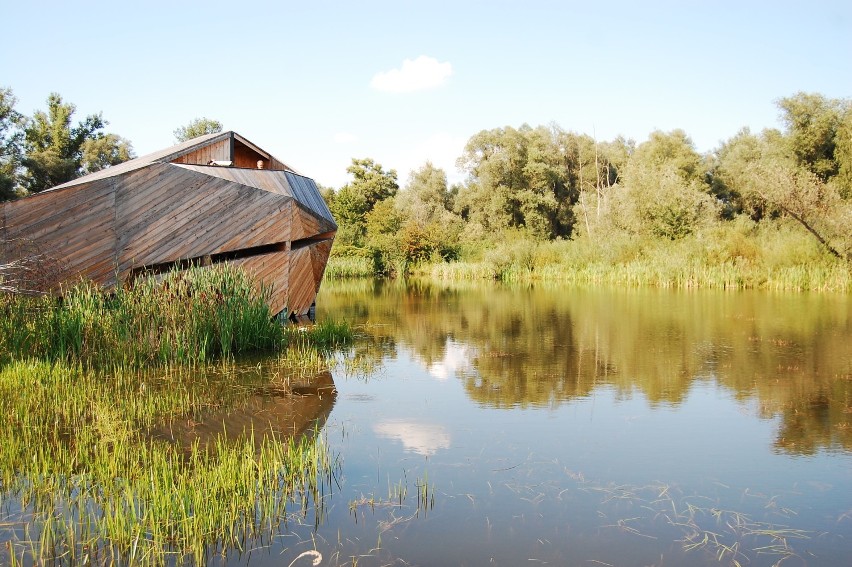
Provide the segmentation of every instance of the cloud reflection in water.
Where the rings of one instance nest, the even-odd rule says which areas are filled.
[[[373,426],[374,432],[381,437],[401,441],[406,451],[428,456],[434,455],[440,449],[448,449],[450,445],[450,436],[443,426],[432,424],[410,421],[390,420],[378,423]]]

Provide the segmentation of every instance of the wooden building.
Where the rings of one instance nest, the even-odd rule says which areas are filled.
[[[337,229],[336,224],[314,181],[295,172],[286,164],[232,131],[202,136],[74,180],[20,200],[0,204],[0,264],[13,262],[27,254],[49,259],[55,268],[47,288],[85,278],[109,288],[145,273],[156,273],[193,264],[207,265],[225,262],[243,267],[272,288],[271,311],[294,317],[306,316],[314,303]]]

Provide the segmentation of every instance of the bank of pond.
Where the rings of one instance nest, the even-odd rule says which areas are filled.
[[[323,487],[330,484],[339,465],[318,434],[335,393],[326,367],[329,353],[353,339],[347,324],[330,321],[308,327],[285,326],[274,320],[265,303],[265,291],[238,269],[174,271],[160,281],[151,280],[107,294],[84,282],[55,296],[0,295],[0,411],[6,423],[0,430],[0,492],[4,512],[0,522],[3,564],[163,564],[189,557],[201,564],[213,548],[239,548],[246,541],[278,528],[288,513],[302,517],[315,505],[321,507]],[[224,426],[216,412],[228,415],[253,401],[286,406],[280,424],[261,418]],[[301,404],[301,421],[285,410],[298,390],[313,389],[313,404]],[[259,356],[257,365],[246,363],[246,357]]]
[[[846,295],[586,286],[564,284],[357,280],[324,282],[314,326],[280,325],[264,306],[264,291],[238,270],[185,271],[105,295],[85,283],[57,297],[0,297],[0,411],[8,423],[0,432],[0,563],[14,565],[256,565],[517,564],[521,563],[642,565],[832,565],[848,556],[852,521],[852,303]]]

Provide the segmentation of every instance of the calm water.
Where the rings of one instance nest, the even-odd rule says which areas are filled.
[[[342,466],[320,504],[239,551],[215,552],[212,565],[303,567],[318,555],[320,565],[462,565],[677,566],[681,565],[820,566],[852,565],[852,296],[585,289],[542,286],[535,287],[402,285],[365,281],[323,285],[317,317],[345,318],[357,327],[363,339],[340,357],[338,367],[298,386],[299,397],[268,391],[239,408],[207,417],[206,423],[172,424],[153,435],[185,443],[212,438],[226,424],[229,432],[249,427],[258,432],[270,423],[278,430],[299,435],[318,426]]]
[[[536,288],[418,286],[361,282],[324,286],[319,299],[319,317],[342,317],[361,327],[367,338],[343,357],[333,376],[338,392],[331,409],[323,411],[324,433],[342,460],[341,474],[319,517],[290,527],[288,535],[272,536],[266,549],[228,558],[233,564],[287,565],[305,550],[319,550],[325,564],[404,565],[776,565],[852,565],[852,297],[825,295]],[[304,556],[295,565],[311,564]]]

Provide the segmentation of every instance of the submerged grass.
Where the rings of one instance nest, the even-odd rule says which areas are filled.
[[[221,395],[231,390],[232,373],[214,373],[199,381],[185,368],[143,375],[130,371],[90,372],[82,368],[44,362],[14,362],[0,370],[0,409],[11,425],[0,430],[0,482],[3,494],[19,501],[22,509],[16,522],[4,522],[9,551],[42,562],[77,564],[83,554],[101,554],[109,563],[161,564],[169,557],[190,557],[199,564],[216,548],[241,548],[249,539],[276,532],[286,519],[321,516],[325,494],[332,489],[339,465],[317,433],[294,439],[280,439],[271,434],[255,440],[253,431],[245,432],[234,441],[225,442],[225,431],[212,445],[184,447],[147,437],[145,431],[154,424],[200,412],[216,404],[239,402]]]
[[[87,283],[66,291],[62,299],[0,296],[0,413],[6,422],[0,430],[0,564],[110,564],[151,565],[205,562],[212,553],[244,549],[252,540],[274,534],[290,521],[320,523],[325,497],[334,485],[340,465],[318,431],[287,440],[269,432],[255,439],[255,431],[224,432],[211,443],[186,447],[147,435],[150,430],[174,420],[194,421],[213,409],[236,407],[254,391],[287,382],[290,373],[316,372],[328,367],[330,351],[352,339],[348,325],[328,321],[315,327],[285,328],[272,320],[262,293],[244,273],[234,270],[190,270],[105,296]],[[279,357],[249,373],[238,373],[230,355],[259,349],[279,349]]]

